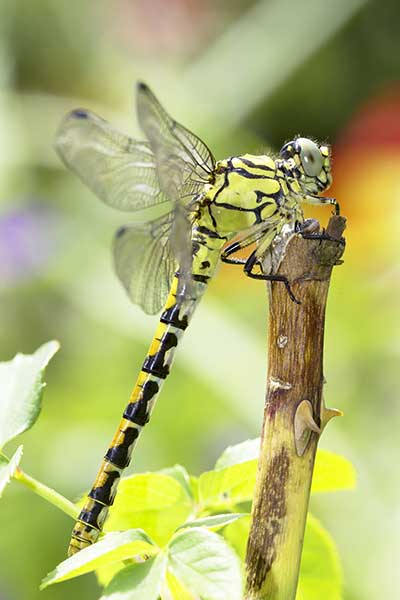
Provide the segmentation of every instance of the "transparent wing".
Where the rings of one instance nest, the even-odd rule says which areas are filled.
[[[215,168],[215,160],[209,148],[195,135],[177,122],[165,111],[149,88],[144,83],[139,83],[137,87],[137,111],[139,123],[149,142],[156,160],[156,167],[160,188],[167,197],[174,202],[174,229],[172,233],[173,252],[179,264],[179,290],[185,289],[187,294],[191,293],[192,250],[190,240],[190,226],[185,205],[189,199],[202,192],[205,184],[210,182],[210,177]]]
[[[133,302],[138,305],[148,314],[156,314],[165,303],[177,266],[177,262],[174,256],[171,241],[171,231],[174,220],[173,212],[157,219],[146,223],[136,223],[123,227],[117,231],[114,242],[114,258],[115,268],[118,275]]]
[[[172,200],[177,201],[188,196],[192,196],[200,192],[215,168],[215,160],[209,148],[194,134],[178,123],[168,115],[149,88],[144,83],[139,83],[137,87],[137,110],[139,123],[149,142],[156,159],[156,167],[161,190]]]
[[[155,158],[149,143],[137,141],[113,129],[106,121],[89,111],[82,109],[77,109],[68,114],[62,122],[57,134],[55,146],[59,155],[68,168],[77,174],[80,179],[106,204],[123,211],[136,211],[168,201],[166,195],[161,191],[156,170]]]

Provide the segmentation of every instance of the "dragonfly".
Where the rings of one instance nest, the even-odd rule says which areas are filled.
[[[86,109],[74,109],[62,121],[56,137],[56,150],[63,162],[106,204],[121,211],[134,212],[159,207],[162,215],[123,226],[116,232],[113,248],[115,270],[133,303],[140,306],[146,314],[161,313],[157,328],[121,420],[74,527],[68,553],[72,555],[96,542],[102,530],[124,469],[130,464],[132,452],[142,430],[148,422],[163,383],[169,374],[177,346],[220,261],[242,266],[245,274],[251,278],[282,282],[295,301],[286,277],[263,272],[262,259],[285,225],[297,230],[305,222],[301,203],[334,205],[337,215],[340,207],[335,199],[319,196],[332,183],[330,146],[300,136],[284,144],[278,156],[245,154],[216,161],[208,145],[169,115],[146,84],[138,82],[136,98],[138,122],[147,139],[142,142],[121,133],[100,117]],[[237,252],[253,247],[246,258],[238,258]]]

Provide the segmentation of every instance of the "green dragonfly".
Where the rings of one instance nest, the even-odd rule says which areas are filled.
[[[217,161],[204,142],[169,116],[146,85],[140,82],[137,86],[137,119],[148,141],[138,141],[115,130],[107,122],[88,110],[76,109],[66,116],[57,134],[56,149],[64,163],[105,203],[122,211],[140,211],[158,205],[165,205],[164,214],[155,219],[123,226],[116,233],[114,244],[115,269],[132,301],[150,315],[161,311],[160,321],[127,406],[73,531],[69,551],[70,555],[97,541],[114,498],[123,470],[129,465],[132,452],[141,431],[149,420],[162,384],[168,376],[177,345],[220,260],[233,264],[242,264],[245,274],[253,278],[282,281],[294,299],[285,277],[262,273],[262,258],[284,225],[300,228],[304,221],[301,203],[333,204],[339,213],[336,199],[318,196],[331,184],[330,148],[300,136],[284,145],[278,157],[246,154]],[[255,243],[256,247],[245,260],[235,257],[235,253]]]

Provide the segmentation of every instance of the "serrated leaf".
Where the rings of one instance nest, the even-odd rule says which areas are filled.
[[[112,580],[101,596],[100,600],[158,600],[165,577],[166,567],[166,556],[162,553],[144,562],[129,566],[118,573]]]
[[[12,478],[19,464],[22,457],[23,451],[23,447],[21,444],[17,449],[12,458],[8,460],[4,456],[0,455],[0,498],[5,488]]]
[[[235,445],[229,446],[225,449],[218,459],[215,465],[215,470],[220,469],[252,460],[258,460],[260,449],[260,438],[256,438],[254,439],[250,439]]]
[[[313,516],[308,515],[301,563],[299,584],[297,593],[296,600],[336,600],[342,600],[342,586],[343,582],[342,571],[337,551],[334,543],[330,535]]]
[[[17,354],[11,361],[0,363],[0,449],[8,442],[15,437],[30,428],[35,422],[40,412],[42,392],[45,385],[42,379],[43,373],[49,361],[59,348],[59,343],[54,340],[43,345],[32,355]]]
[[[53,584],[70,579],[95,570],[105,565],[117,562],[140,555],[156,553],[158,549],[154,544],[150,537],[143,531],[137,529],[120,532],[112,532],[103,537],[100,541],[93,545],[80,551],[59,564],[55,569],[44,578],[41,587],[43,589]]]
[[[177,527],[184,523],[193,510],[193,502],[186,490],[176,478],[160,473],[145,473],[125,478],[121,481],[116,499],[110,511],[110,516],[106,523],[106,530],[124,530],[128,528],[142,528],[161,546],[166,544]]]
[[[253,460],[237,464],[219,470],[204,472],[199,478],[199,498],[202,503],[209,506],[221,504],[233,504],[252,499],[254,490],[257,467],[257,461]]]
[[[187,522],[181,525],[179,529],[198,527],[204,527],[213,531],[216,531],[239,519],[240,519],[249,515],[248,513],[229,513],[225,514],[220,514],[202,518],[196,519],[192,521]]]
[[[168,567],[177,579],[182,582],[185,588],[195,596],[199,596],[204,600],[240,600],[242,596],[242,580],[240,563],[237,556],[221,536],[203,528],[194,528],[178,532],[171,540],[168,551]]]
[[[342,456],[326,450],[317,450],[317,452],[311,489],[311,493],[322,492],[328,492],[349,489],[353,489],[356,485],[356,473],[352,464],[349,460]]]

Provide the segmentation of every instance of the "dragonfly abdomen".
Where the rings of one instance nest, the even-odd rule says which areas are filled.
[[[93,486],[73,530],[68,552],[69,556],[97,541],[108,514],[109,508],[113,503],[123,470],[129,465],[133,449],[142,429],[149,420],[156,400],[163,383],[169,374],[171,365],[178,342],[189,323],[192,314],[206,287],[206,280],[196,282],[190,299],[178,293],[178,277],[176,275],[158,326],[127,406],[114,437],[104,458]]]

